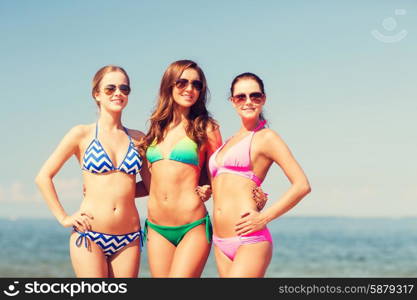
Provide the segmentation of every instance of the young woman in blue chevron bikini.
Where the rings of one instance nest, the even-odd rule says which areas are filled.
[[[139,154],[136,146],[144,134],[139,131],[125,128],[121,121],[122,112],[127,104],[130,91],[129,78],[125,70],[117,66],[105,66],[96,73],[93,80],[92,95],[99,108],[99,117],[97,123],[75,126],[67,133],[58,146],[42,167],[36,178],[36,182],[51,211],[63,227],[74,227],[70,237],[70,252],[72,264],[77,277],[137,277],[139,269],[142,238],[139,215],[135,203],[136,174],[140,173],[145,186],[149,186],[149,176],[146,164],[142,165],[142,158]],[[71,215],[67,214],[60,202],[53,181],[54,177],[69,158],[74,155],[82,167],[85,195],[79,210]]]

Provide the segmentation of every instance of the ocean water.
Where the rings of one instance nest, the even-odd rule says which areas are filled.
[[[389,219],[340,218],[332,217],[282,217],[269,225],[274,241],[274,250],[272,260],[265,277],[417,277],[417,218]],[[70,229],[63,228],[53,219],[25,219],[9,220],[0,218],[0,243],[2,254],[0,258],[0,277],[75,277],[70,261],[68,240]],[[218,277],[212,251],[203,273],[202,277]],[[139,277],[150,277],[146,248],[142,253],[142,257]]]

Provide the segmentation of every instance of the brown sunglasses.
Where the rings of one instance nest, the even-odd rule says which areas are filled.
[[[250,101],[256,104],[260,104],[264,98],[264,94],[260,92],[254,92],[247,95],[242,93],[231,97],[231,99],[234,103],[239,104],[246,102],[246,100],[249,96]]]
[[[131,91],[131,89],[129,85],[122,84],[118,86],[111,84],[108,85],[104,87],[104,92],[106,95],[110,95],[114,94],[117,88],[121,91],[120,92],[127,96]]]
[[[197,91],[201,91],[203,87],[203,85],[202,81],[198,80],[189,81],[188,79],[179,79],[175,81],[175,86],[179,89],[183,89],[187,87],[190,82],[192,86],[192,87],[196,89]]]

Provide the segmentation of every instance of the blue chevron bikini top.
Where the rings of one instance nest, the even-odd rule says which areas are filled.
[[[140,171],[142,164],[142,158],[139,154],[137,150],[134,146],[133,142],[126,129],[123,127],[126,133],[129,138],[129,144],[126,155],[119,167],[116,168],[113,164],[110,158],[104,149],[100,142],[98,138],[98,125],[96,122],[96,128],[95,137],[87,148],[84,154],[83,159],[83,164],[82,169],[90,172],[98,174],[113,171],[119,171],[128,174],[136,175]]]

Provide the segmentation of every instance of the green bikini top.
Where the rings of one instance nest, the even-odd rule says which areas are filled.
[[[199,165],[198,148],[196,143],[191,139],[187,136],[178,141],[174,147],[171,151],[167,159],[177,161],[188,164],[196,165],[198,167]],[[157,161],[165,159],[159,149],[155,139],[149,147],[147,148],[146,155],[147,158],[150,163],[153,163]]]

